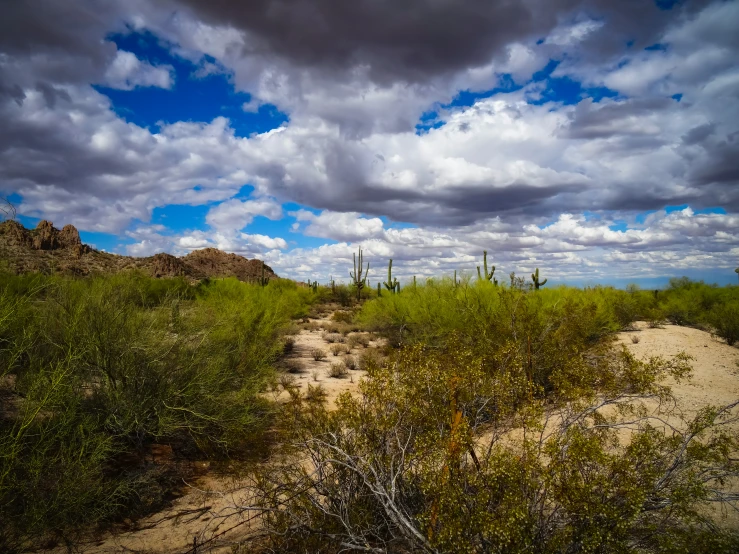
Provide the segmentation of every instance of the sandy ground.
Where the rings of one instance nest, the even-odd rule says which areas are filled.
[[[671,357],[683,351],[694,358],[691,363],[693,368],[692,379],[680,383],[668,382],[678,400],[678,405],[687,417],[692,417],[700,409],[708,405],[724,405],[739,399],[739,348],[728,346],[723,340],[713,337],[709,333],[696,329],[665,324],[662,328],[651,329],[644,322],[637,322],[636,331],[619,333],[618,343],[625,344],[634,355],[641,359],[646,359],[653,356]],[[632,343],[631,336],[639,338],[639,343]]]
[[[348,342],[351,336],[364,333],[350,333],[344,338],[345,342],[336,344],[343,344],[348,351],[335,357],[330,350],[332,345],[324,339],[325,329],[331,325],[331,312],[320,318],[309,320],[314,324],[321,327],[312,330],[302,329],[295,337],[295,345],[293,351],[287,358],[286,362],[297,361],[302,367],[301,372],[293,375],[295,379],[294,383],[304,394],[308,389],[308,385],[321,387],[325,391],[329,408],[334,405],[335,400],[341,393],[349,391],[353,393],[358,391],[358,384],[367,372],[360,370],[349,370],[344,378],[333,378],[328,374],[332,364],[341,363],[345,355],[351,356],[357,360],[368,350],[376,350],[381,347],[381,342],[375,338],[369,342],[367,348],[360,345],[350,348]],[[316,349],[322,350],[328,355],[325,359],[317,361],[313,358],[312,353]],[[279,400],[286,400],[289,395],[283,390],[275,397]]]
[[[221,532],[221,545],[210,552],[232,552],[231,547],[223,544],[259,531],[249,519],[255,512],[234,510],[234,506],[248,506],[249,500],[245,482],[210,473],[195,481],[187,493],[175,501],[170,508],[136,523],[134,530],[111,535],[97,542],[81,546],[80,552],[102,554],[132,552],[152,554],[193,552],[193,539],[199,544],[205,539]],[[693,378],[680,384],[671,383],[684,417],[689,417],[706,405],[726,404],[739,398],[739,349],[730,346],[700,330],[668,325],[658,329],[650,329],[644,324],[638,323],[635,331],[620,333],[616,341],[625,344],[636,356],[646,358],[656,355],[668,357],[684,351],[693,356]],[[336,379],[327,375],[331,364],[338,361],[329,351],[329,347],[322,335],[322,329],[310,330],[304,329],[296,336],[295,347],[290,357],[304,364],[304,372],[295,375],[295,384],[305,391],[309,385],[321,385],[326,392],[329,405],[344,391],[357,392],[359,382],[365,373],[361,371],[350,371],[346,378]],[[322,361],[314,361],[310,352],[316,348],[325,349],[329,357]],[[328,324],[330,320],[328,316],[313,321],[319,325]],[[360,345],[351,353],[356,356],[364,350]],[[374,340],[367,348],[377,348],[381,345]],[[287,397],[283,391],[275,394],[279,400]],[[737,515],[731,515],[730,525],[736,524]],[[639,343],[632,343],[631,336],[639,336]]]

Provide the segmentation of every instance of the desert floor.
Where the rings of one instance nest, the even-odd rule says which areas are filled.
[[[247,521],[255,512],[238,510],[234,507],[250,505],[245,486],[248,482],[219,474],[217,470],[209,469],[183,489],[183,494],[166,510],[131,524],[128,529],[122,529],[99,540],[81,547],[81,552],[101,554],[125,552],[152,553],[185,553],[208,537],[221,533],[220,539],[231,540],[259,531],[254,522]],[[684,351],[694,357],[692,379],[678,384],[670,383],[677,398],[683,417],[689,417],[704,406],[726,404],[739,399],[739,348],[731,347],[708,333],[697,329],[668,325],[653,329],[639,322],[633,331],[618,333],[617,342],[623,344],[638,357],[662,356],[668,357]],[[356,392],[364,371],[350,371],[348,377],[337,379],[328,376],[329,366],[342,358],[332,356],[322,334],[323,329],[303,329],[296,337],[295,348],[289,357],[301,363],[304,369],[293,376],[295,385],[305,391],[309,385],[321,385],[327,393],[329,405],[344,391]],[[310,352],[316,348],[325,349],[329,357],[321,361],[315,361]],[[317,325],[330,324],[329,313],[314,321]],[[374,339],[366,349],[377,349],[382,345]],[[231,552],[229,545],[211,550],[218,552]],[[365,348],[359,346],[350,353],[358,357]],[[287,398],[284,391],[271,393],[279,399]],[[729,514],[728,524],[737,523],[737,516]],[[638,342],[631,341],[634,336],[638,337]]]

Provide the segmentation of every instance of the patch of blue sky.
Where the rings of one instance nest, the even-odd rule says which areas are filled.
[[[628,230],[628,225],[626,221],[622,220],[616,220],[613,224],[609,225],[609,229],[613,231],[617,231],[624,232]]]
[[[677,93],[671,96],[671,98],[672,98],[678,102],[680,102],[683,96],[683,94],[681,93]]]
[[[547,87],[540,92],[538,98],[529,99],[529,103],[537,105],[542,105],[550,102],[568,105],[573,105],[578,103],[585,98],[590,98],[596,102],[600,101],[604,98],[613,98],[618,96],[617,92],[606,87],[583,87],[581,83],[568,77],[547,77]]]
[[[721,207],[708,207],[704,208],[698,209],[693,209],[694,214],[726,214],[726,210]],[[666,206],[664,209],[666,213],[670,213],[684,210],[690,206],[687,204],[681,204],[683,205]]]
[[[140,59],[155,65],[171,65],[174,69],[174,84],[170,90],[156,87],[137,87],[132,90],[122,90],[96,85],[95,89],[109,98],[115,113],[123,119],[157,133],[161,123],[169,124],[182,121],[208,123],[220,115],[228,118],[236,136],[247,137],[255,133],[262,133],[281,126],[289,120],[288,116],[270,104],[260,105],[256,111],[243,111],[242,106],[253,99],[249,93],[235,91],[230,74],[225,70],[198,75],[199,66],[173,53],[174,45],[165,42],[149,32],[133,32],[126,34],[115,34],[108,37],[119,49],[133,53]],[[203,60],[211,67],[219,67],[216,59],[206,56]]]
[[[181,232],[194,229],[202,229],[206,226],[205,218],[212,205],[187,205],[172,204],[164,206],[153,208],[151,223],[163,225],[171,232]]]

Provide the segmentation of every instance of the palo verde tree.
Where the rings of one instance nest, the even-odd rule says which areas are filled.
[[[384,285],[387,290],[393,293],[399,292],[400,288],[399,283],[397,279],[392,277],[392,260],[390,258],[388,268],[388,277],[386,282],[384,282]]]
[[[489,281],[493,280],[493,282],[497,287],[497,279],[493,279],[494,273],[496,269],[495,265],[491,266],[491,271],[488,272],[487,258],[487,251],[484,251],[484,275],[481,271],[480,266],[477,266],[478,279],[482,281],[483,279]],[[456,275],[455,280],[456,282]]]
[[[363,269],[363,256],[361,248],[359,248],[359,255],[353,254],[353,261],[354,271],[350,272],[350,276],[353,284],[357,291],[357,301],[361,301],[361,291],[366,286],[369,269],[369,262],[367,262],[366,269]]]
[[[532,272],[531,277],[535,288],[537,291],[540,287],[545,285],[547,281],[547,278],[540,282],[539,274],[539,270],[537,267],[534,274]]]

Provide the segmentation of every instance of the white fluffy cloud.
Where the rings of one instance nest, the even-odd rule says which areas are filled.
[[[272,198],[261,198],[263,199],[241,201],[237,199],[232,199],[226,202],[223,202],[210,209],[206,217],[206,222],[212,227],[220,231],[234,231],[242,229],[252,222],[255,216],[263,216],[274,221],[283,217],[283,213],[281,205]]]
[[[104,80],[106,85],[116,89],[130,90],[138,86],[145,87],[156,87],[168,89],[172,87],[173,81],[173,68],[169,66],[154,66],[137,58],[133,53],[119,50],[105,73]]]

